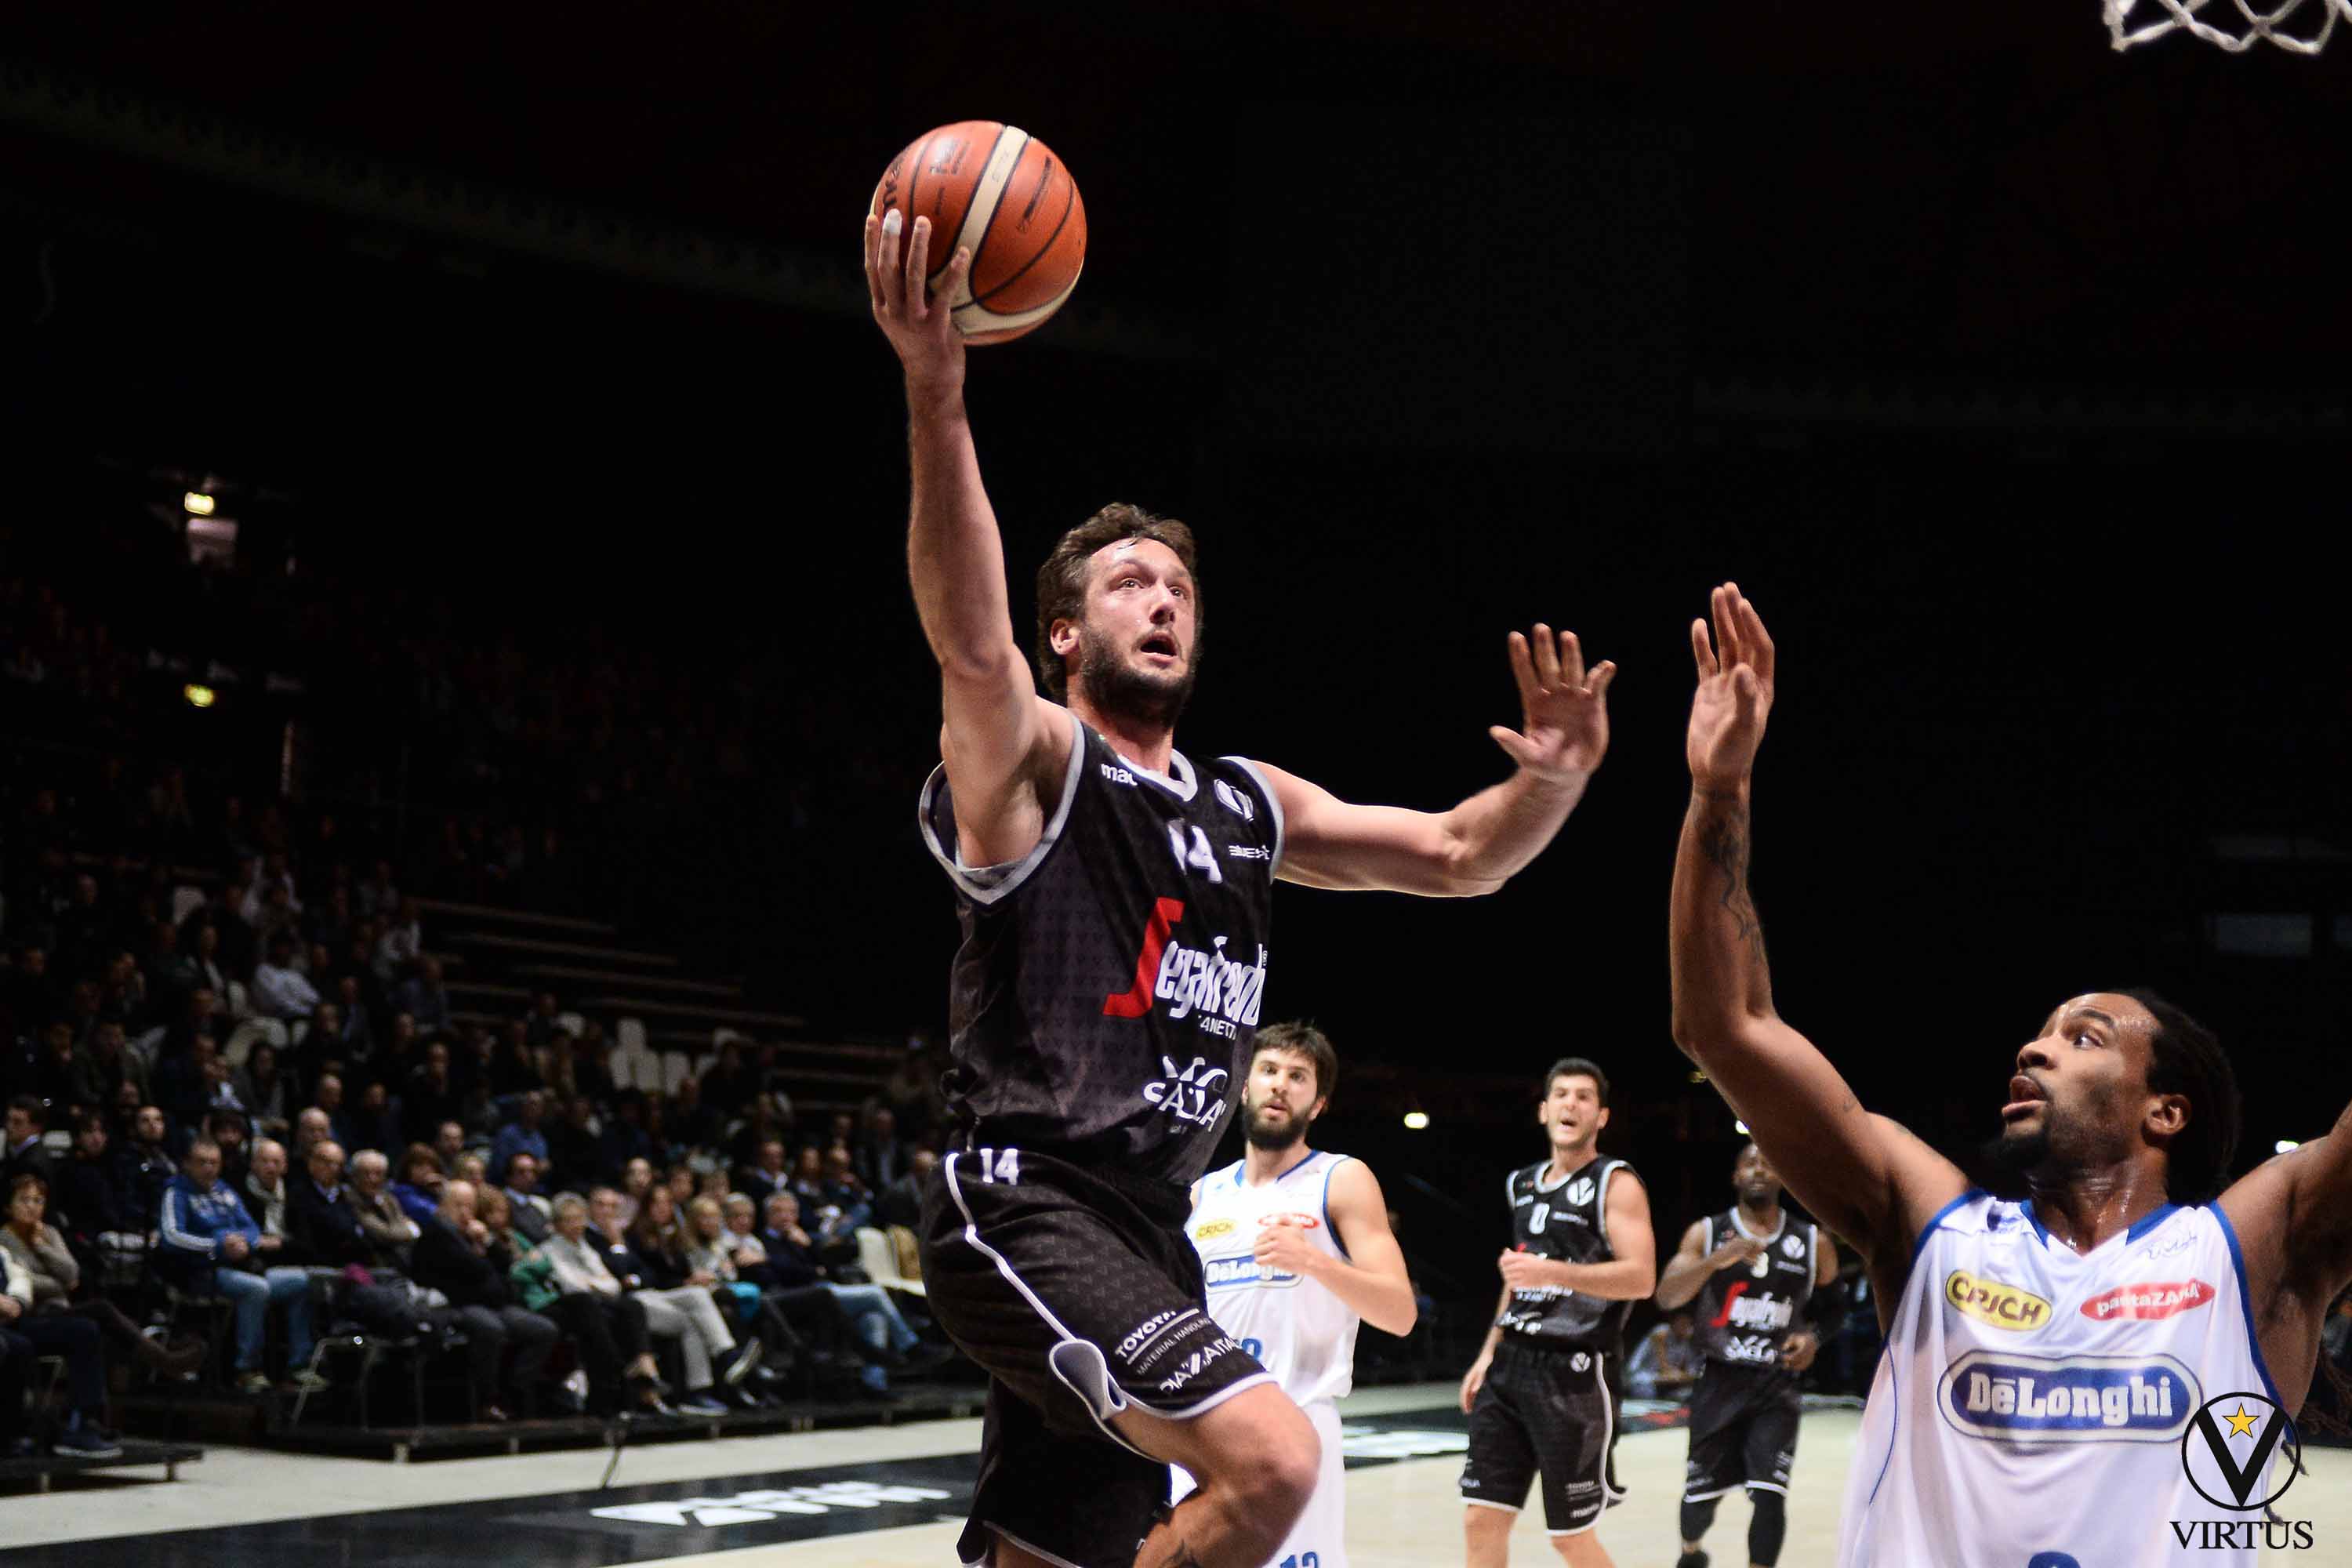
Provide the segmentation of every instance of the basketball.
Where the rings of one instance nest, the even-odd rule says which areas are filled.
[[[877,217],[898,206],[904,214],[908,237],[918,216],[930,219],[929,284],[936,289],[959,247],[971,251],[971,270],[952,303],[952,321],[971,345],[999,342],[1021,336],[1046,321],[1072,294],[1083,265],[1087,237],[1084,205],[1067,167],[1046,145],[1018,128],[994,121],[971,121],[941,126],[915,140],[890,163],[876,188],[869,210]]]

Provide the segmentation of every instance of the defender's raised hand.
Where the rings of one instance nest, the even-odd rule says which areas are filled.
[[[916,217],[908,233],[901,234],[904,214],[897,207],[882,215],[868,215],[864,226],[864,260],[872,315],[899,356],[910,385],[961,387],[966,347],[952,321],[950,303],[961,287],[971,261],[970,251],[960,248],[950,259],[935,292],[926,286],[930,271],[931,226],[929,217]]]
[[[1775,647],[1752,604],[1741,595],[1736,584],[1727,583],[1712,591],[1713,637],[1706,619],[1694,620],[1690,633],[1698,679],[1686,737],[1686,757],[1695,784],[1703,789],[1730,789],[1746,783],[1760,744],[1774,691]]]
[[[1603,661],[1587,673],[1577,635],[1562,631],[1556,639],[1548,626],[1537,625],[1530,638],[1514,631],[1508,640],[1509,658],[1522,700],[1523,719],[1520,730],[1491,726],[1490,735],[1522,770],[1551,783],[1579,780],[1595,772],[1606,752],[1609,737],[1605,696],[1617,670],[1612,661]]]

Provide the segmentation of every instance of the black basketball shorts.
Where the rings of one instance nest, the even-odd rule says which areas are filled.
[[[1693,1393],[1684,1501],[1695,1502],[1720,1497],[1739,1486],[1787,1493],[1802,1410],[1794,1380],[1775,1369],[1749,1369],[1709,1362]]]
[[[1271,1376],[1207,1314],[1200,1259],[1182,1228],[1190,1209],[1185,1190],[1122,1180],[1026,1149],[977,1148],[948,1153],[923,1190],[921,1259],[929,1308],[955,1343],[991,1374],[979,1483],[959,1553],[967,1564],[988,1562],[997,1535],[1052,1562],[1088,1567],[1128,1564],[1170,1495],[1168,1465],[1127,1445],[1109,1423],[1129,1406],[1171,1420],[1194,1417]]]
[[[1507,1332],[1496,1352],[1470,1413],[1468,1457],[1459,1484],[1465,1504],[1518,1512],[1532,1483],[1540,1473],[1547,1530],[1553,1536],[1580,1533],[1595,1527],[1604,1509],[1622,1500],[1612,1464],[1618,1410],[1601,1352],[1531,1347]]]

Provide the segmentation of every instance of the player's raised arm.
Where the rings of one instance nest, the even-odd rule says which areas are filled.
[[[1608,748],[1606,694],[1616,667],[1607,660],[1587,671],[1576,635],[1538,625],[1531,638],[1512,632],[1507,649],[1524,708],[1520,730],[1495,726],[1488,731],[1517,766],[1512,776],[1441,814],[1343,802],[1320,787],[1269,765],[1259,763],[1282,808],[1286,837],[1280,879],[1307,886],[1349,890],[1388,890],[1448,898],[1492,893],[1541,852],[1573,810]]]
[[[2335,1299],[2352,1280],[2352,1109],[2346,1110],[2327,1134],[2270,1159],[2231,1185],[2219,1201],[2239,1238],[2247,1275],[2246,1285],[2263,1356],[2291,1412],[2299,1412],[2318,1360],[2321,1331]]]
[[[902,236],[903,215],[896,209],[865,222],[864,254],[871,311],[902,363],[908,412],[911,493],[908,546],[909,573],[920,620],[942,675],[944,725],[941,745],[967,864],[981,865],[1016,859],[1037,842],[1045,816],[1036,781],[1058,772],[1072,733],[1038,697],[1031,671],[1011,623],[1005,564],[998,525],[985,493],[963,398],[965,348],[947,305],[970,267],[970,254],[961,250],[951,259],[934,297],[924,282],[929,273],[930,225],[919,216]]]
[[[1674,874],[1669,919],[1674,1037],[1749,1126],[1767,1160],[1810,1210],[1883,1267],[1905,1266],[1919,1230],[1967,1184],[1958,1170],[1899,1125],[1864,1110],[1843,1078],[1811,1042],[1781,1021],[1774,1008],[1764,943],[1749,885],[1750,775],[1774,695],[1775,649],[1756,611],[1731,584],[1713,595],[1713,638],[1706,621],[1695,621],[1690,631],[1698,679],[1685,742],[1693,784]],[[1891,1299],[1894,1282],[1881,1274],[1878,1284]]]

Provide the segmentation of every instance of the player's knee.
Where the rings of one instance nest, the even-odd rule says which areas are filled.
[[[1473,1543],[1507,1539],[1516,1521],[1517,1513],[1501,1509],[1469,1505],[1465,1507],[1465,1534]]]
[[[1758,1568],[1774,1568],[1782,1547],[1786,1532],[1785,1497],[1780,1492],[1752,1488],[1748,1494],[1753,1507],[1748,1537],[1749,1561]]]
[[[1701,1540],[1714,1520],[1718,1505],[1719,1499],[1710,1498],[1699,1500],[1685,1500],[1681,1503],[1679,1524],[1682,1540],[1686,1542],[1696,1542]]]
[[[1276,1541],[1306,1509],[1318,1485],[1320,1470],[1320,1439],[1311,1422],[1294,1405],[1269,1400],[1247,1430],[1227,1433],[1213,1477],[1250,1519],[1273,1525]]]

